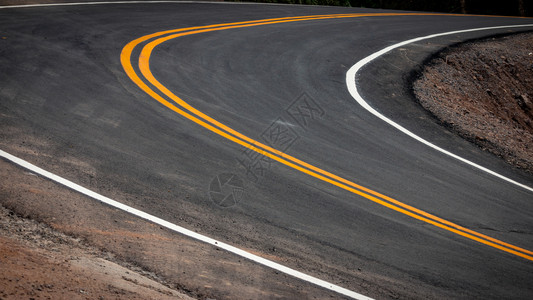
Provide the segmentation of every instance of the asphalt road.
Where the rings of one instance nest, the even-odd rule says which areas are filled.
[[[375,298],[533,298],[533,261],[505,252],[398,212],[274,161],[268,160],[168,109],[140,89],[125,73],[119,59],[124,46],[136,38],[164,30],[262,19],[325,14],[378,13],[382,11],[354,8],[237,4],[152,3],[0,9],[0,148],[81,185],[176,224],[267,257],[273,257],[285,265]],[[528,250],[533,250],[533,193],[478,170],[414,141],[361,108],[348,93],[345,80],[347,70],[361,59],[389,45],[420,36],[469,28],[533,23],[529,19],[469,16],[414,16],[399,15],[299,21],[206,32],[172,39],[154,48],[149,67],[159,82],[192,106],[241,133],[324,170],[459,225]],[[358,82],[362,95],[376,109],[437,145],[529,186],[533,186],[533,176],[517,170],[439,127],[414,101],[407,85],[412,72],[431,54],[451,44],[490,35],[528,30],[524,28],[495,30],[447,36],[406,46],[382,57],[361,71]],[[234,201],[218,197],[215,178],[224,179],[229,173],[240,179],[234,185],[243,188]],[[210,291],[216,297],[239,298],[238,292],[226,287]],[[314,114],[302,119],[295,113],[302,103],[310,104]],[[133,50],[135,70],[140,49]],[[281,294],[275,297],[300,297]]]

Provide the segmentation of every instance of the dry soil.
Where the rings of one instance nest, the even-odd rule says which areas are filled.
[[[509,163],[533,173],[533,33],[525,33],[466,43],[450,48],[437,55],[424,69],[418,80],[414,82],[413,89],[422,106],[428,110],[441,122],[465,138],[475,143],[484,149],[501,157]]]

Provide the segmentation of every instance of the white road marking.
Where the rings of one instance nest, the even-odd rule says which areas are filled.
[[[302,280],[349,297],[360,300],[371,300],[371,298],[331,283],[306,274],[250,253],[238,248],[187,229],[164,220],[99,194],[66,179],[38,167],[26,161],[12,155],[0,149],[0,156],[34,173],[58,183],[96,200],[116,208],[174,231],[200,241],[214,246],[235,254],[239,256]]]
[[[348,90],[351,95],[361,106],[374,115],[407,135],[428,146],[447,155],[487,173],[520,187],[533,192],[533,188],[521,183],[515,181],[491,170],[484,167],[459,156],[441,148],[418,136],[380,113],[371,107],[360,95],[357,88],[356,80],[359,70],[372,61],[390,51],[408,44],[424,40],[447,35],[485,30],[511,28],[524,27],[533,26],[533,24],[526,24],[524,25],[515,25],[479,28],[464,30],[453,31],[425,36],[412,39],[392,45],[370,55],[358,62],[349,69],[346,75],[346,81]]]
[[[0,6],[0,9],[7,8],[19,8],[40,7],[66,6],[96,5],[103,4],[129,4],[160,3],[196,3],[196,1],[179,1],[163,0],[161,1],[119,1],[85,2],[60,3],[35,4],[13,5]],[[207,2],[197,1],[200,3],[211,3],[206,1]]]
[[[0,6],[0,9],[13,8],[21,8],[42,7],[65,6],[97,5],[104,4],[149,4],[166,3],[185,4],[183,3],[192,4],[196,4],[200,3],[207,4],[234,5],[259,5],[282,6],[286,6],[289,4],[269,3],[264,3],[242,2],[232,2],[210,1],[206,1],[168,0],[142,1],[134,1],[125,0],[121,1],[107,1],[95,2],[97,1],[89,2],[78,2],[56,3],[35,4],[13,5],[8,5]],[[309,5],[292,5],[295,6],[311,6]]]

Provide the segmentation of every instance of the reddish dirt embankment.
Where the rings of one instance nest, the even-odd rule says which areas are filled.
[[[443,51],[425,67],[419,79],[414,82],[413,89],[422,106],[431,112],[438,119],[465,138],[472,141],[481,147],[501,157],[511,164],[533,173],[533,33],[525,33],[462,44]]]
[[[100,251],[93,247],[85,245],[78,239],[65,235],[37,222],[19,217],[10,211],[0,206],[0,299],[193,299],[165,286],[146,275],[144,271],[132,266],[123,266],[116,263],[112,254]]]

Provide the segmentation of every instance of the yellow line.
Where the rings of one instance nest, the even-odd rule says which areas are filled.
[[[386,13],[388,14],[356,14],[328,15],[281,18],[193,27],[159,32],[136,39],[124,47],[121,56],[121,62],[128,76],[143,90],[158,101],[172,110],[202,126],[241,145],[309,175],[359,195],[384,206],[446,230],[490,246],[533,261],[533,257],[524,253],[533,254],[533,252],[501,241],[463,227],[423,211],[337,176],[263,144],[244,135],[202,113],[175,95],[155,79],[149,68],[149,60],[153,49],[158,45],[168,40],[183,36],[206,32],[229,29],[280,23],[310,20],[369,16],[429,15],[440,15],[423,13],[409,14]],[[144,47],[139,57],[139,67],[144,77],[155,87],[165,95],[184,108],[213,125],[207,123],[174,106],[151,89],[138,77],[131,64],[131,54],[137,45],[153,38],[177,32],[181,33],[166,36],[153,41]]]

